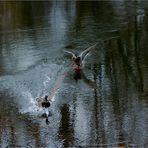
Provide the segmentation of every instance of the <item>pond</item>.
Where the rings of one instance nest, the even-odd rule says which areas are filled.
[[[4,148],[8,147],[31,147],[35,148],[76,147],[128,147],[141,148],[148,147],[148,98],[148,49],[148,1],[58,1],[36,2],[31,1],[21,2],[11,2],[0,2],[0,147]],[[85,65],[81,74],[77,76],[74,72],[71,65],[71,57],[63,50],[67,50],[71,52],[80,53],[97,42],[96,49],[89,53],[84,61]],[[50,123],[47,125],[44,118],[41,115],[43,110],[37,106],[36,98],[48,95],[53,100],[50,109],[51,114],[49,118]]]

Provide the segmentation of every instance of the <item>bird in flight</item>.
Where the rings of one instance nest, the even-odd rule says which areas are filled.
[[[72,56],[72,60],[73,60],[75,65],[80,67],[81,65],[82,67],[82,63],[90,51],[94,50],[96,47],[97,43],[89,47],[83,51],[79,54],[76,54],[70,51],[65,50],[63,51],[71,55]]]

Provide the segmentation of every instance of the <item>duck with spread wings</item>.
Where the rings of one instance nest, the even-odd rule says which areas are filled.
[[[79,73],[82,69],[83,67],[83,62],[90,51],[94,50],[96,47],[97,43],[93,45],[83,51],[79,54],[76,54],[70,51],[65,50],[63,51],[71,55],[72,55],[73,65],[73,69],[76,70],[74,71]]]

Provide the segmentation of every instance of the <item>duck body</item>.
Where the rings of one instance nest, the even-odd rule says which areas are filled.
[[[82,66],[80,65],[74,64],[73,66],[74,72],[79,73],[82,71]]]

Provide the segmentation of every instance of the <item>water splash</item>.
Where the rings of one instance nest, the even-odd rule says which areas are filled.
[[[63,69],[63,67],[59,65],[53,64],[47,65],[49,64],[45,65],[40,65],[30,70],[20,74],[12,75],[0,77],[0,84],[1,82],[0,91],[3,92],[5,91],[3,90],[8,90],[9,96],[15,98],[15,102],[14,102],[19,110],[20,113],[24,113],[37,114],[42,109],[37,106],[36,98],[41,97],[47,94],[47,95],[51,93],[52,94],[51,99],[52,103],[55,99],[56,92],[54,92],[54,94],[51,92],[54,88],[54,86],[58,77],[60,77],[60,75]]]

